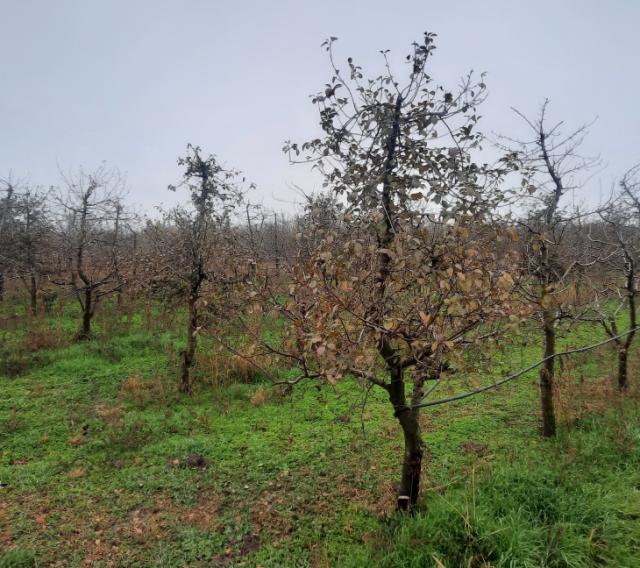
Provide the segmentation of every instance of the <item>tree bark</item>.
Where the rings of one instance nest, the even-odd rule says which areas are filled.
[[[53,307],[57,298],[57,293],[49,291],[45,291],[43,294],[42,303],[44,307],[44,313],[47,315],[51,315],[53,311]]]
[[[394,407],[396,416],[403,430],[404,442],[404,451],[400,482],[398,490],[397,503],[397,509],[401,511],[412,511],[417,504],[420,492],[420,482],[423,452],[423,443],[420,432],[419,417],[419,409],[408,409],[406,405],[405,387],[402,369],[398,367],[391,370],[391,380],[388,391],[390,400]]]
[[[37,312],[37,281],[35,276],[32,271],[30,275],[29,287],[30,303],[30,308],[32,315],[36,316]]]
[[[542,419],[542,433],[544,437],[553,437],[556,432],[556,422],[554,404],[554,395],[553,391],[554,381],[554,359],[552,358],[544,362],[540,375],[540,388]],[[544,339],[544,359],[555,354],[556,334],[553,321],[553,314],[548,310],[543,310],[543,317]]]
[[[624,346],[620,346],[618,350],[618,386],[619,390],[623,391],[627,389],[628,385],[627,380],[628,358],[628,349]]]
[[[81,328],[77,335],[77,339],[80,341],[88,340],[91,336],[91,324],[93,313],[93,297],[92,290],[89,286],[85,286],[84,293],[84,300],[82,305],[83,311]]]
[[[197,300],[197,296],[191,295],[189,299],[188,308],[187,335],[187,345],[181,354],[181,365],[179,391],[183,393],[191,393],[192,387],[190,377],[190,371],[193,363],[196,347],[196,337],[198,321],[198,316],[196,304]]]
[[[420,433],[418,410],[403,412],[398,418],[403,430],[404,440],[404,454],[401,479],[399,488],[397,504],[398,510],[413,510],[417,504],[418,499],[420,492],[420,482],[423,452],[423,445]]]
[[[636,271],[634,259],[627,251],[625,246],[625,257],[628,264],[627,273],[627,280],[626,284],[628,300],[629,330],[634,330],[637,326],[636,301]],[[631,331],[624,341],[619,347],[618,356],[618,386],[619,390],[623,391],[627,389],[628,353],[635,335],[635,331]]]

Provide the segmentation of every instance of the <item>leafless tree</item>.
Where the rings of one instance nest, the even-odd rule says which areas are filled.
[[[619,199],[626,207],[632,210],[635,217],[635,222],[640,224],[640,164],[637,164],[628,170],[624,175],[620,183]]]
[[[571,224],[580,214],[569,211],[562,199],[585,182],[580,176],[598,164],[597,159],[585,158],[579,155],[578,151],[588,131],[588,125],[584,125],[568,134],[562,132],[563,121],[549,125],[548,112],[549,101],[545,100],[537,117],[531,120],[520,112],[515,111],[530,129],[531,138],[520,140],[502,138],[508,143],[500,145],[504,149],[516,152],[523,165],[523,190],[533,205],[529,215],[519,220],[524,232],[523,247],[524,271],[530,278],[522,280],[522,289],[527,300],[537,305],[542,327],[545,363],[540,371],[540,394],[542,418],[542,432],[545,437],[555,436],[556,424],[554,405],[554,381],[557,326],[568,314],[569,303],[563,301],[564,294],[572,285],[570,278],[584,261],[566,246],[567,231]]]
[[[78,341],[89,339],[91,335],[91,324],[100,300],[120,289],[122,283],[118,278],[117,248],[119,236],[117,226],[122,217],[121,200],[124,189],[124,180],[117,171],[104,165],[88,173],[82,169],[62,177],[66,188],[55,197],[60,210],[58,233],[66,264],[67,277],[53,280],[56,284],[69,291],[76,297],[81,308],[81,322],[77,336]]]
[[[13,239],[12,235],[15,227],[15,214],[16,184],[10,176],[6,179],[0,179],[0,183],[2,187],[3,194],[0,200],[0,302],[4,299],[7,275],[10,265],[11,254],[13,249]]]
[[[599,212],[600,223],[590,227],[589,236],[591,241],[598,246],[597,253],[598,266],[604,267],[604,275],[600,270],[594,281],[596,296],[594,310],[606,333],[613,338],[620,334],[618,322],[621,312],[626,311],[626,317],[629,333],[622,338],[614,339],[618,357],[618,371],[617,382],[620,390],[625,390],[628,385],[628,356],[637,329],[637,299],[640,292],[638,283],[640,259],[640,205],[637,199],[638,183],[632,178],[636,170],[632,169],[622,178],[619,191],[608,206]]]
[[[16,199],[13,238],[13,259],[14,271],[22,281],[28,293],[30,310],[32,314],[36,315],[38,304],[38,295],[42,277],[48,270],[47,266],[51,257],[50,245],[53,232],[50,220],[47,201],[49,193],[38,189],[28,187],[19,193]]]

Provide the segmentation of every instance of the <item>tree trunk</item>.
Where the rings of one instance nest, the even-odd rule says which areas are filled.
[[[390,338],[387,334],[381,334],[378,347],[380,355],[384,358],[390,373],[390,382],[387,388],[397,418],[402,428],[404,437],[404,453],[402,471],[397,500],[397,509],[401,511],[412,511],[418,502],[420,487],[420,480],[423,452],[423,443],[420,435],[419,418],[419,409],[410,409],[407,405],[405,391],[404,372]],[[393,175],[397,145],[400,134],[400,121],[403,97],[398,95],[395,102],[391,129],[386,141],[386,151],[382,184],[382,193],[381,210],[385,222],[383,232],[378,237],[378,248],[385,250],[390,249],[395,236],[398,219],[394,202]],[[380,255],[380,262],[376,279],[378,300],[377,304],[378,312],[374,320],[380,323],[384,322],[387,284],[391,275],[391,257],[389,252]]]
[[[55,302],[57,298],[57,293],[49,291],[45,291],[43,295],[42,301],[44,308],[44,313],[47,315],[51,315],[53,311],[53,307]]]
[[[35,275],[31,272],[29,286],[30,304],[30,308],[32,315],[36,316],[37,312],[37,283]]]
[[[627,388],[628,354],[634,338],[637,325],[636,302],[636,271],[634,258],[624,250],[627,262],[627,280],[626,285],[628,300],[629,330],[632,330],[619,347],[618,356],[618,389],[624,392]]]
[[[82,341],[89,339],[91,335],[91,322],[93,314],[93,299],[91,287],[86,286],[84,292],[84,298],[81,328],[77,335],[77,340]]]
[[[618,350],[618,387],[620,391],[626,390],[628,385],[627,382],[628,356],[628,349],[624,346],[620,346]]]
[[[401,479],[399,488],[397,504],[398,510],[413,510],[417,503],[420,491],[420,481],[423,451],[423,444],[420,434],[418,408],[417,410],[403,412],[397,417],[402,427],[404,436],[404,454]]]
[[[191,393],[190,371],[192,366],[196,348],[196,339],[198,316],[196,304],[197,299],[190,295],[188,307],[187,336],[187,345],[181,354],[181,367],[179,391],[185,393]]]
[[[554,384],[554,359],[550,357],[543,365],[540,375],[540,387],[542,418],[542,433],[544,437],[555,437],[556,425],[553,388]],[[548,310],[543,310],[544,334],[544,359],[555,354],[555,350],[556,334],[554,326],[552,313]]]
[[[395,414],[402,428],[404,437],[404,452],[401,477],[398,490],[397,509],[401,511],[413,511],[418,501],[420,490],[420,482],[423,451],[423,442],[420,434],[419,417],[419,409],[407,409],[404,388],[403,373],[402,369],[391,369],[391,382],[389,388],[389,396],[395,410]]]

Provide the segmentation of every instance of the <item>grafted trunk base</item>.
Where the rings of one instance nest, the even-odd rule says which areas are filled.
[[[406,449],[404,459],[402,471],[402,476],[397,499],[397,509],[400,511],[410,512],[414,511],[417,504],[420,493],[420,481],[423,452],[422,445],[418,435],[418,439],[413,439],[410,443],[411,447]]]
[[[420,434],[419,417],[419,409],[407,410],[395,413],[402,428],[404,437],[404,452],[400,482],[398,487],[397,510],[411,512],[416,508],[420,494],[420,485],[423,451],[423,442]]]

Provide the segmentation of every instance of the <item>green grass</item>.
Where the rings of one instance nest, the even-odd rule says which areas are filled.
[[[596,412],[578,414],[554,441],[540,439],[535,375],[461,403],[427,409],[422,420],[427,449],[424,501],[419,513],[411,517],[393,515],[393,481],[397,478],[402,449],[401,435],[383,393],[373,389],[361,411],[362,390],[348,380],[333,390],[303,383],[289,395],[273,393],[267,402],[256,407],[249,398],[261,384],[235,384],[213,390],[202,380],[192,398],[176,395],[169,353],[180,340],[176,321],[134,313],[122,318],[113,309],[97,314],[96,339],[79,345],[64,341],[76,328],[72,305],[46,322],[14,317],[20,307],[4,305],[0,323],[0,355],[16,363],[0,380],[0,551],[0,566],[357,566],[536,567],[640,567],[640,416],[634,399],[624,404],[592,395]],[[611,368],[611,350],[602,348],[594,355],[576,358],[575,377],[584,376],[584,384],[575,386],[579,395]],[[525,348],[507,347],[494,353],[493,371],[497,376],[536,359],[540,351],[534,343]],[[29,327],[48,330],[62,340],[54,348],[29,351]],[[582,329],[561,344],[579,345],[602,337],[598,329]],[[190,463],[193,454],[205,457],[205,468]],[[130,376],[141,377],[134,389],[123,388]],[[463,387],[452,384],[441,389],[440,396]]]

